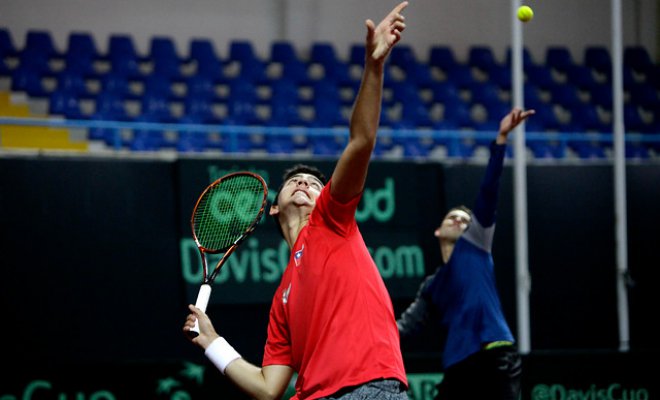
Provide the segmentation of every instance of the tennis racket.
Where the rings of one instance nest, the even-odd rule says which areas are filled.
[[[191,223],[193,237],[199,250],[202,261],[203,273],[203,280],[198,295],[195,306],[205,312],[210,298],[213,282],[224,264],[241,243],[254,231],[262,216],[267,202],[268,188],[263,178],[257,174],[245,171],[225,175],[214,182],[204,190],[197,201],[192,214]],[[206,255],[224,253],[210,274]],[[197,320],[194,327],[188,332],[191,337],[199,336],[199,328]]]

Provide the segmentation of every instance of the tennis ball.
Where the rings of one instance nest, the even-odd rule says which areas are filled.
[[[517,14],[518,19],[523,22],[527,22],[531,20],[532,19],[534,15],[533,11],[529,6],[525,5],[519,7]]]

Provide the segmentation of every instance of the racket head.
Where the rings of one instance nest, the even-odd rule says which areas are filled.
[[[224,176],[216,180],[203,191],[194,207],[191,219],[191,226],[194,239],[201,252],[215,254],[224,252],[232,246],[241,242],[254,230],[261,219],[267,204],[268,189],[265,181],[260,175],[247,171],[239,171]]]

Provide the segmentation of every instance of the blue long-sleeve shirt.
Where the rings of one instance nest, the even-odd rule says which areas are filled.
[[[469,227],[457,241],[448,262],[423,282],[416,300],[402,316],[398,322],[403,337],[421,328],[429,318],[438,317],[440,326],[445,333],[443,351],[443,367],[447,368],[481,350],[485,344],[496,341],[515,341],[504,317],[496,286],[491,248],[494,232],[499,186],[506,146],[492,142],[490,149],[491,153],[489,161],[473,211],[473,217]]]

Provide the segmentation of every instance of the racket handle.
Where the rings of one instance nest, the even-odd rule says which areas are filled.
[[[205,312],[211,295],[212,288],[210,284],[202,284],[200,288],[196,302],[195,307],[200,309],[201,311]],[[197,319],[195,325],[188,333],[189,336],[193,338],[199,336],[199,324]]]

